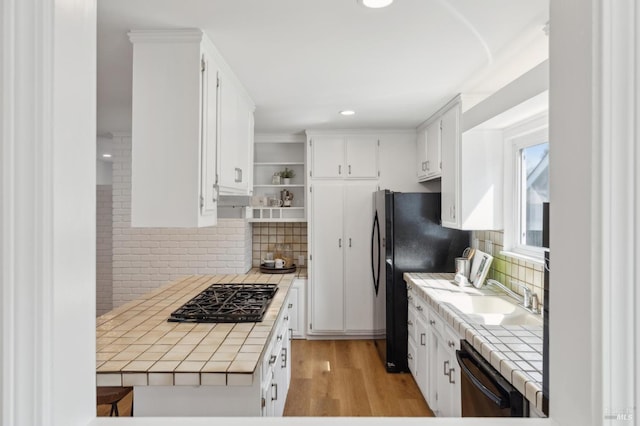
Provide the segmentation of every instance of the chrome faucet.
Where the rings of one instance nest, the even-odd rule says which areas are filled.
[[[521,304],[525,304],[524,303],[523,297],[516,293],[512,291],[512,290],[501,283],[500,282],[493,279],[487,279],[487,284],[493,285],[499,288],[509,295],[511,297],[516,300]]]
[[[534,299],[537,301],[537,295],[531,292],[531,290],[523,284],[512,280],[512,284],[517,285],[523,289],[523,294],[522,296],[518,294],[498,281],[491,279],[487,280],[487,284],[493,285],[501,289],[520,304],[526,309],[533,313],[539,313],[538,306],[533,306],[532,299]],[[539,305],[536,301],[535,305]]]
[[[523,307],[528,308],[526,309],[531,309],[531,299],[532,293],[530,289],[523,284],[520,283],[516,281],[511,281],[512,286],[514,284],[522,288],[523,292],[523,298],[522,303]]]

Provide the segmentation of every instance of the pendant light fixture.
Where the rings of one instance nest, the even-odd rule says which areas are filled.
[[[358,2],[367,7],[372,8],[383,8],[388,6],[394,1],[392,0],[358,0]]]

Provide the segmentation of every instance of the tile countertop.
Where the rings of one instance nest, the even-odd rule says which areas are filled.
[[[497,370],[542,413],[542,353],[543,327],[536,325],[485,325],[476,323],[449,303],[443,302],[439,295],[444,291],[501,295],[485,288],[477,289],[473,287],[460,287],[452,283],[455,274],[443,273],[404,273],[404,279],[407,283],[411,283],[418,292],[442,317],[447,323],[470,343]]]
[[[211,384],[220,385],[250,385],[287,295],[292,282],[300,272],[288,274],[265,274],[250,271],[242,275],[193,275],[174,281],[105,314],[96,319],[97,352],[96,356],[97,386],[202,385]],[[266,311],[262,322],[242,323],[192,323],[166,322],[171,312],[211,285],[218,283],[269,283],[278,284],[278,290]]]

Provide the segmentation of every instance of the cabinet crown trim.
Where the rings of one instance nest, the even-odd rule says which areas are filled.
[[[202,30],[195,28],[190,29],[150,30],[132,30],[128,32],[129,40],[133,43],[164,43],[168,42],[189,43],[198,43],[203,40],[204,34]]]
[[[406,134],[415,135],[416,131],[415,128],[408,129],[403,129],[335,129],[327,130],[309,129],[304,132],[309,138],[317,135],[325,135],[348,136],[352,135],[365,136],[376,136],[390,134]]]

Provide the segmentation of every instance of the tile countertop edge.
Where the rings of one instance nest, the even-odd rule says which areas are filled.
[[[449,273],[405,273],[403,277],[405,282],[413,284],[415,289],[448,324],[466,340],[495,368],[535,407],[542,413],[542,389],[541,382],[534,380],[525,372],[519,369],[517,365],[491,344],[487,335],[483,335],[482,331],[449,307],[445,302],[440,300],[431,290],[443,287],[443,281],[451,282],[455,274]],[[452,284],[450,289],[456,288],[461,292],[474,292],[473,288],[456,286]],[[500,326],[493,326],[499,328],[510,329]]]
[[[98,371],[105,361],[96,361],[96,380],[97,386],[149,386],[160,385],[164,386],[193,385],[209,385],[228,386],[239,385],[246,386],[258,379],[259,369],[263,357],[268,349],[269,343],[275,331],[277,321],[282,315],[287,306],[285,302],[294,281],[304,271],[300,270],[290,274],[263,274],[252,269],[245,274],[191,275],[172,281],[132,301],[101,316],[96,319],[98,330],[104,324],[114,319],[119,315],[126,315],[128,310],[135,309],[145,304],[154,297],[166,292],[172,292],[174,287],[183,282],[187,284],[202,280],[206,283],[222,283],[255,281],[261,283],[278,283],[279,290],[266,312],[264,321],[255,323],[239,323],[235,324],[250,324],[269,327],[269,331],[252,371],[233,371],[233,361],[229,362],[229,366],[223,371],[193,371],[189,372],[176,370],[170,371],[153,371],[149,369],[143,371],[125,370],[126,365],[137,361],[131,360],[123,361],[122,367],[114,370]],[[199,289],[186,299],[189,299],[202,290]],[[184,301],[177,301],[175,307],[180,306]],[[188,382],[182,383],[182,378],[189,378]],[[195,375],[198,375],[198,383],[195,382]],[[286,291],[282,297],[281,293],[282,289]]]

